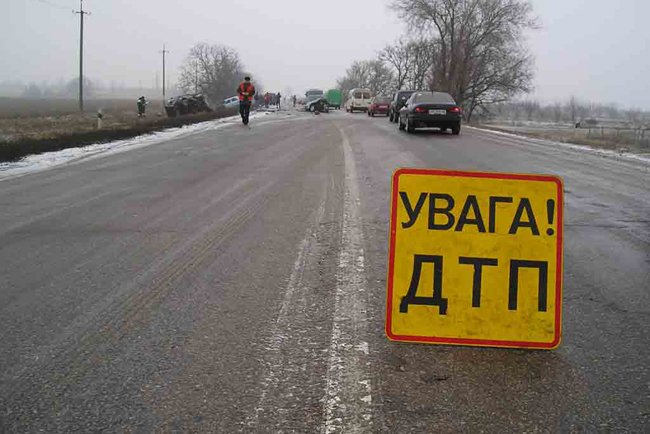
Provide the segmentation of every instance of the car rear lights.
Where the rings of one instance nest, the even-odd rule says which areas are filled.
[[[425,108],[421,107],[416,107],[414,111],[417,113],[426,113],[429,111]]]
[[[462,112],[460,108],[458,107],[452,107],[454,108],[450,108],[446,111],[449,113],[452,113],[461,114]]]

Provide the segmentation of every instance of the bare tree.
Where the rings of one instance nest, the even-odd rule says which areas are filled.
[[[576,123],[576,119],[578,115],[578,111],[579,103],[576,97],[572,95],[568,101],[566,107],[567,105],[567,110],[571,119],[571,122],[575,124]]]
[[[435,40],[423,37],[419,39],[411,41],[409,44],[411,55],[411,65],[409,77],[409,87],[414,90],[424,90],[428,87],[427,79],[430,75],[432,69],[437,55],[437,44]],[[429,90],[435,90],[434,87]]]
[[[394,79],[392,71],[386,66],[382,60],[368,60],[366,61],[355,61],[346,71],[346,75],[337,80],[337,88],[341,90],[344,98],[346,98],[349,91],[355,88],[369,88],[375,95],[389,93],[394,86]]]
[[[533,60],[526,47],[521,43],[523,30],[536,27],[536,21],[532,16],[532,7],[529,1],[521,0],[393,0],[392,6],[411,27],[432,38],[435,42],[434,64],[431,73],[430,88],[449,91],[457,102],[465,106],[468,119],[476,108],[486,104],[507,100],[518,93],[532,91]]]
[[[640,109],[636,108],[632,108],[630,109],[625,111],[625,116],[626,114],[627,119],[631,124],[636,125],[640,123],[641,119],[642,112]]]
[[[181,69],[179,85],[184,92],[194,92],[196,88],[200,93],[204,93],[211,102],[215,103],[225,98],[235,95],[237,85],[243,78],[244,68],[237,52],[232,48],[221,45],[210,45],[206,43],[200,43],[192,47]]]
[[[393,45],[388,45],[379,52],[379,59],[389,64],[395,70],[395,86],[396,90],[401,90],[405,85],[407,80],[410,75],[411,69],[413,64],[411,59],[412,57],[411,44],[403,38],[399,38]]]
[[[553,120],[557,123],[559,123],[562,121],[564,114],[563,108],[561,102],[557,102],[553,104],[552,109]]]
[[[522,110],[526,113],[526,117],[528,121],[532,121],[535,114],[540,111],[540,106],[539,102],[535,101],[527,100],[521,103]]]
[[[395,86],[394,77],[393,72],[386,66],[382,60],[370,60],[368,63],[369,70],[367,86],[375,96],[378,95],[389,95]]]

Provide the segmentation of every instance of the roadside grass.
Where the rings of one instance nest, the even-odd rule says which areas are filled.
[[[515,130],[507,127],[507,125],[483,123],[481,124],[474,124],[475,127],[529,137],[539,139],[573,144],[586,146],[598,149],[603,149],[621,152],[630,152],[644,154],[650,153],[650,138],[647,137],[642,140],[635,140],[635,136],[633,131],[624,131],[618,132],[606,129],[601,132],[600,128],[595,128],[590,131],[586,129],[578,129],[574,128],[570,129],[556,129],[548,128],[536,130],[532,128],[525,130]]]
[[[20,98],[0,97],[0,119],[30,118],[39,117],[69,115],[74,115],[79,114],[78,105],[78,100],[74,99],[34,99]],[[84,101],[84,110],[90,114],[96,115],[97,110],[101,109],[105,112],[130,112],[137,113],[136,104],[136,99],[89,99]],[[147,108],[151,107],[158,111],[162,109],[162,101],[155,101]]]
[[[163,117],[160,113],[163,105],[159,102],[157,108],[155,103],[147,107],[147,118],[138,118],[135,101],[115,100],[90,100],[85,105],[88,109],[82,113],[72,106],[78,102],[66,100],[29,100],[11,99],[16,105],[13,111],[6,108],[8,101],[0,101],[5,104],[0,112],[10,116],[4,118],[0,115],[0,162],[16,161],[28,155],[36,154],[130,138],[166,129],[235,115],[239,111],[235,108],[221,109],[211,112],[172,118]],[[97,111],[101,107],[103,116],[101,129],[97,129]]]

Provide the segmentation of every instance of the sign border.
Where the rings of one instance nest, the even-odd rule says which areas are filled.
[[[391,194],[391,215],[389,241],[389,260],[387,278],[387,295],[385,333],[389,340],[399,342],[481,346],[492,347],[542,349],[556,349],[561,342],[562,328],[563,239],[563,209],[564,205],[563,182],[560,177],[551,175],[521,174],[479,172],[454,170],[432,169],[400,168],[393,172]],[[558,206],[557,219],[557,237],[556,258],[557,262],[555,294],[556,293],[555,334],[552,342],[518,341],[457,338],[432,337],[403,335],[392,334],[393,293],[396,232],[398,202],[396,199],[399,192],[399,179],[400,175],[431,175],[461,177],[553,182],[557,185],[557,202]]]

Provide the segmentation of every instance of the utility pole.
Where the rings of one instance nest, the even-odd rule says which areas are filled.
[[[83,112],[83,35],[84,15],[90,15],[90,12],[83,11],[83,0],[80,0],[80,10],[72,12],[80,15],[80,49],[79,72],[79,110]]]
[[[160,52],[162,53],[163,65],[162,87],[163,103],[163,107],[164,109],[165,99],[165,57],[166,53],[169,53],[169,51],[165,49],[165,45],[163,45],[163,50]]]
[[[198,62],[195,61],[195,94],[198,94]]]

